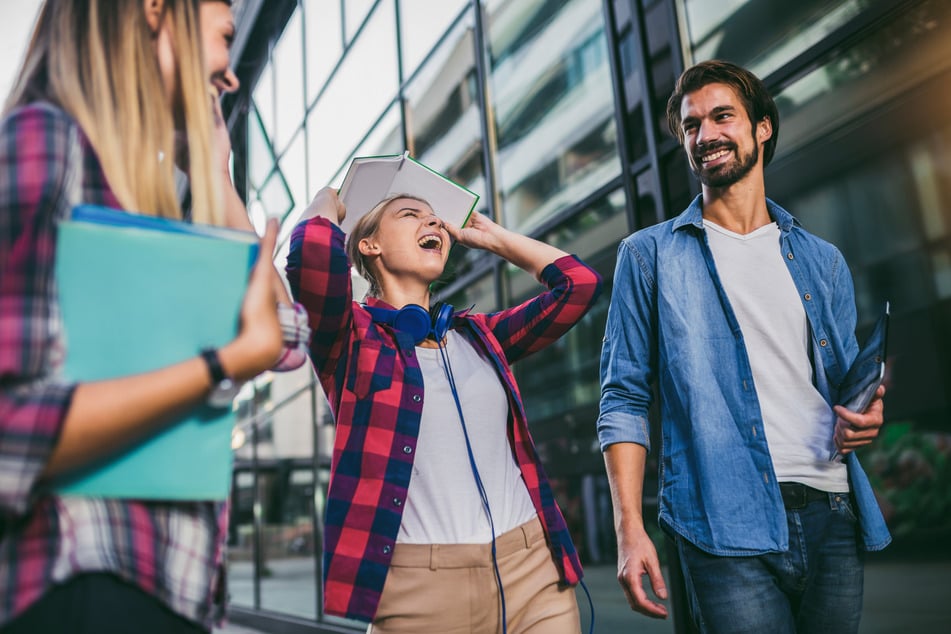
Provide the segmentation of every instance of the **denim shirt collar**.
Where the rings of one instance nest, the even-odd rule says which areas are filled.
[[[699,229],[703,228],[703,213],[702,194],[698,194],[684,212],[674,219],[671,228],[672,233],[687,226],[691,225]],[[777,224],[783,234],[788,234],[794,226],[801,227],[799,221],[791,214],[776,203],[767,197],[766,199],[767,207],[770,216]]]

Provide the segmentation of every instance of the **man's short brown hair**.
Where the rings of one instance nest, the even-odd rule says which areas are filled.
[[[778,137],[779,125],[778,110],[773,99],[761,80],[751,72],[733,63],[719,60],[709,60],[697,64],[685,70],[679,78],[667,104],[667,119],[669,131],[683,144],[684,136],[681,126],[681,106],[684,96],[712,83],[720,83],[731,87],[743,103],[753,126],[765,118],[769,118],[772,129],[772,136],[764,143],[763,154],[763,166],[768,165],[773,156]]]

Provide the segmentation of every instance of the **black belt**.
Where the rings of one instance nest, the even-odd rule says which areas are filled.
[[[779,485],[784,505],[786,509],[800,509],[806,506],[809,502],[820,501],[828,501],[830,493],[819,490],[797,482],[781,482]]]

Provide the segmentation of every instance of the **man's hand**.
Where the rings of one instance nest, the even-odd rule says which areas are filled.
[[[628,529],[618,536],[618,580],[632,609],[652,618],[665,618],[669,615],[666,606],[650,599],[644,589],[642,578],[647,575],[654,595],[661,600],[668,599],[668,592],[661,571],[655,547],[642,526]]]
[[[845,455],[863,446],[870,444],[878,435],[884,421],[883,414],[883,398],[885,391],[885,386],[879,386],[872,400],[864,413],[853,412],[840,405],[836,405],[833,409],[838,417],[834,432],[834,442],[839,454]]]

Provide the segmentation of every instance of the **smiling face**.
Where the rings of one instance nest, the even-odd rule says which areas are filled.
[[[230,51],[235,35],[235,27],[230,5],[222,0],[204,0],[200,5],[200,20],[202,45],[206,63],[208,67],[211,82],[219,94],[234,92],[238,89],[240,84],[231,67]]]
[[[369,262],[383,289],[391,288],[395,285],[402,287],[418,285],[424,290],[443,273],[450,249],[450,238],[441,221],[426,202],[412,198],[395,198],[382,209],[378,228],[373,234],[359,240],[359,251]]]
[[[705,186],[713,188],[726,188],[742,180],[755,169],[762,170],[760,159],[760,147],[771,135],[770,119],[766,118],[753,125],[741,100],[729,85],[718,83],[711,83],[684,95],[680,108],[683,143],[691,168]]]

